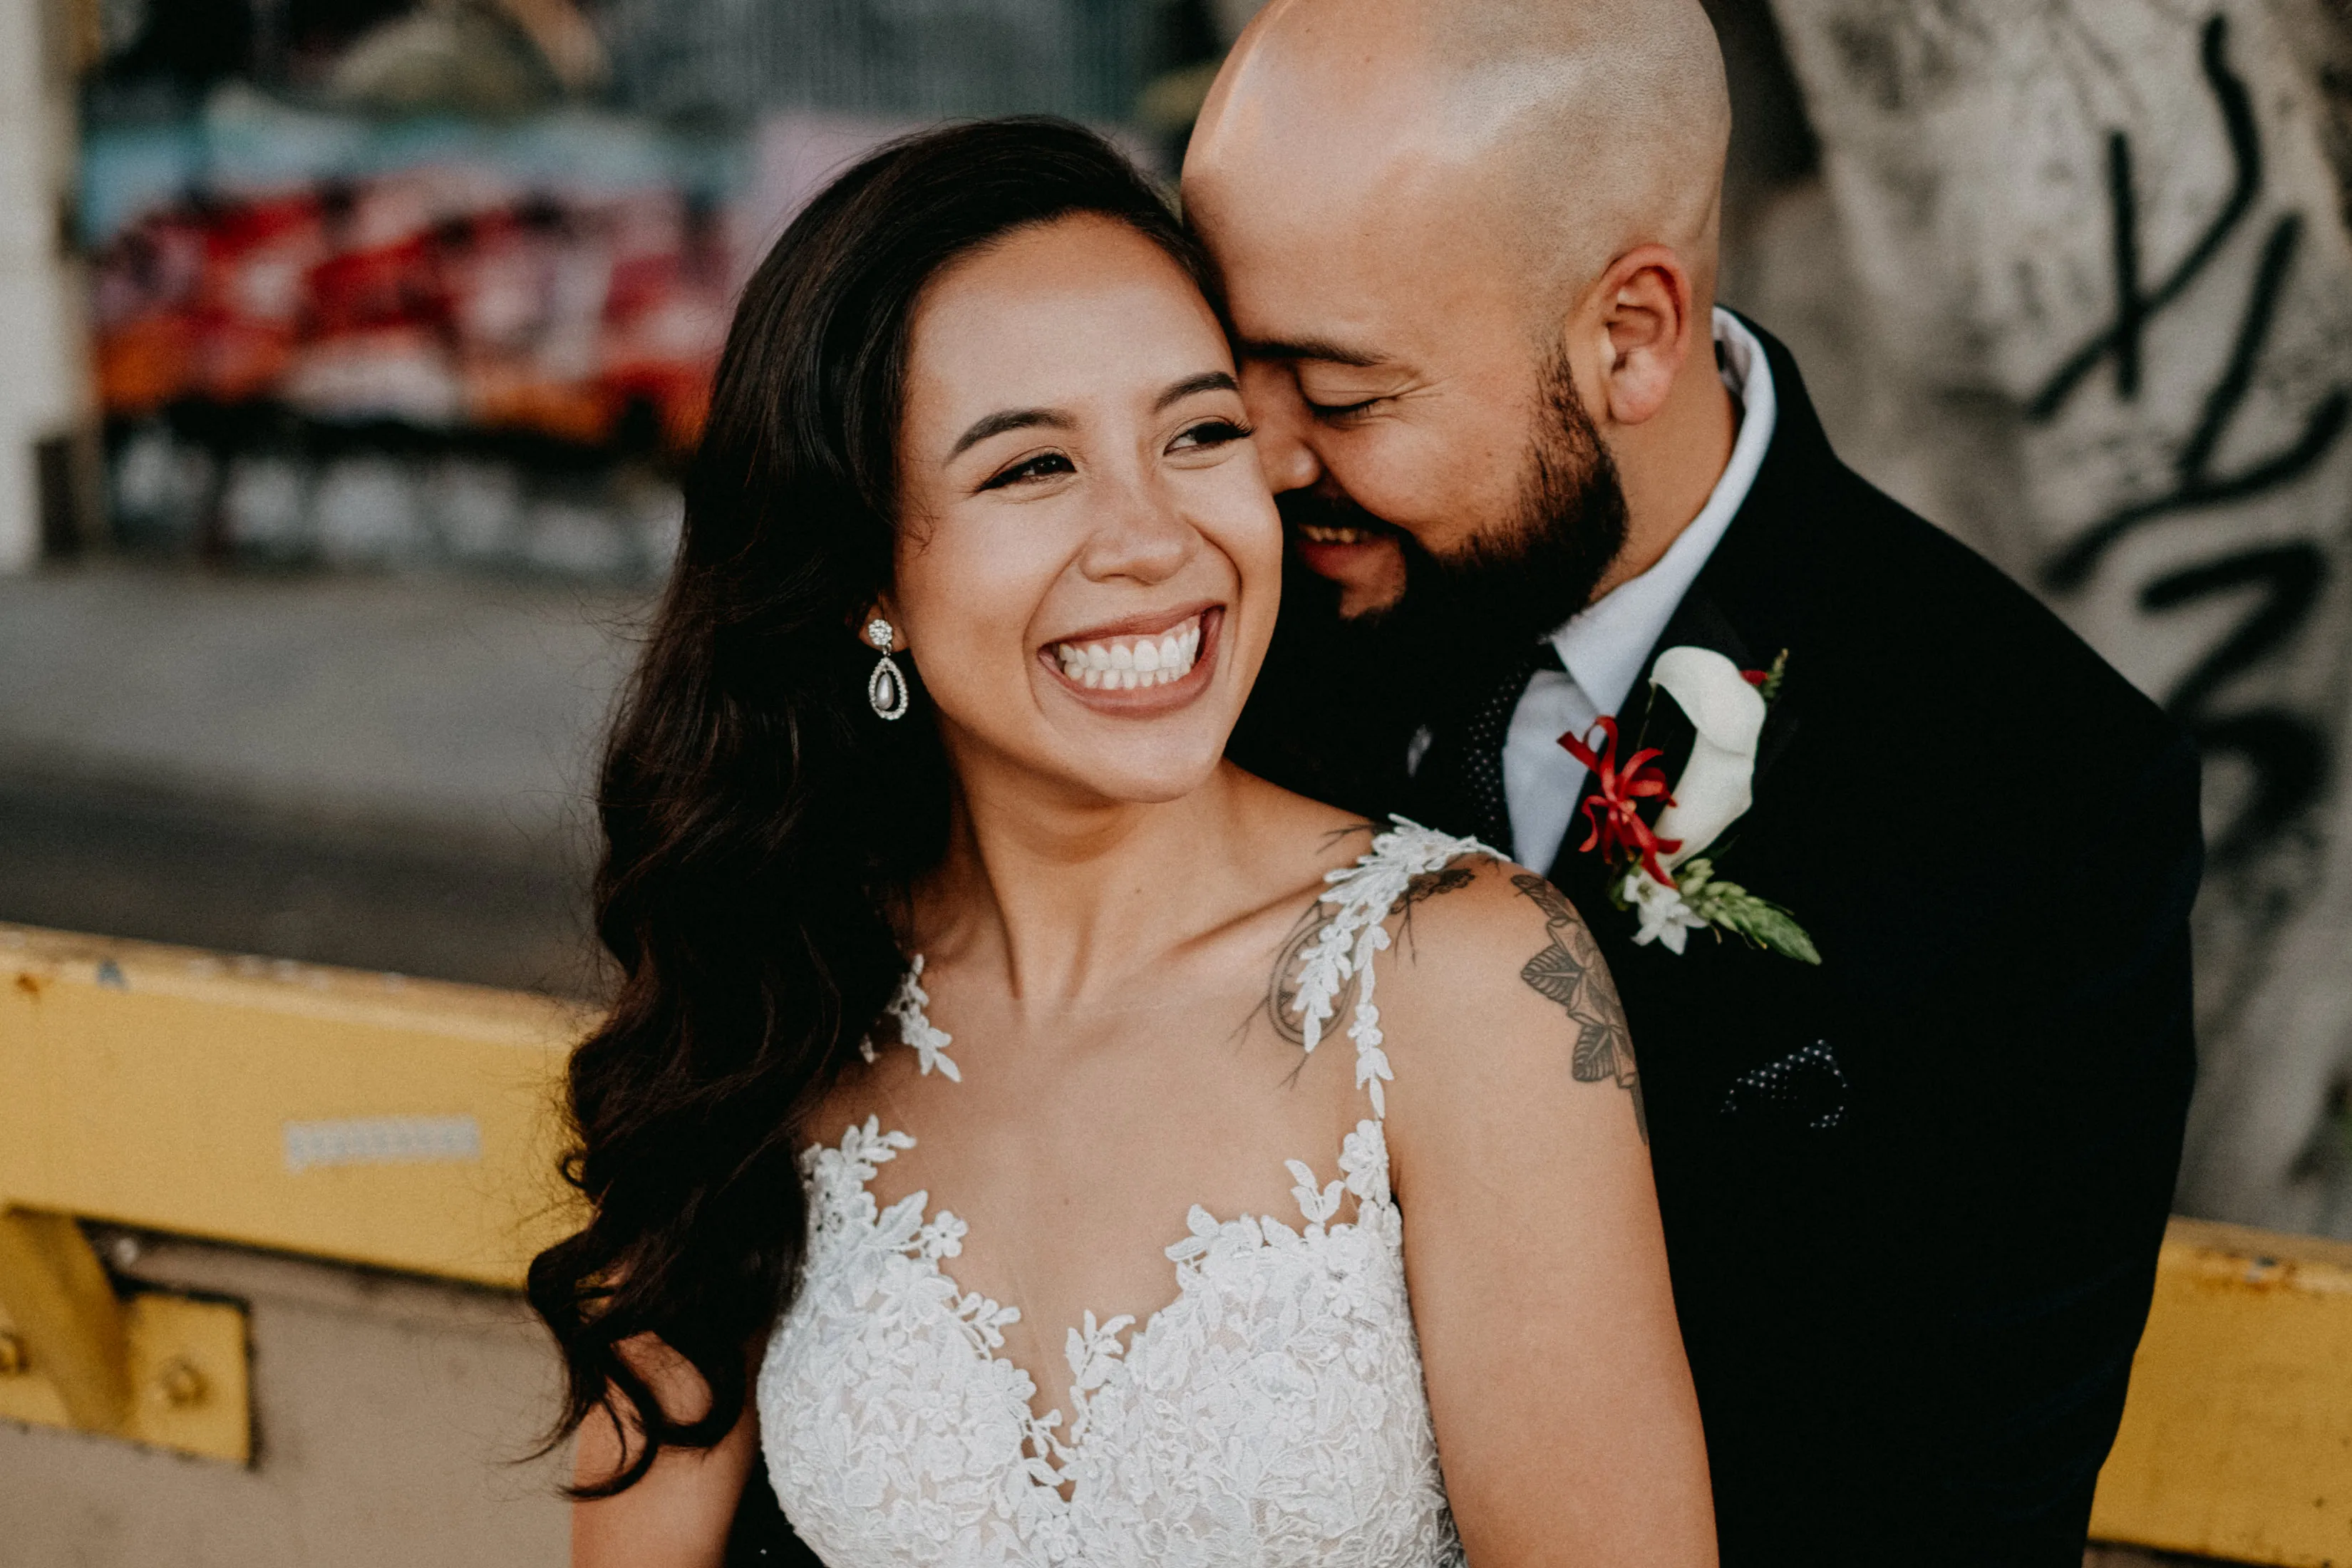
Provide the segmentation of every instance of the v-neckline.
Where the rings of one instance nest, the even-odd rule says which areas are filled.
[[[1367,1118],[1342,1143],[1342,1177],[1310,1190],[1312,1169],[1295,1158],[1285,1164],[1309,1172],[1295,1188],[1306,1224],[1299,1229],[1269,1215],[1244,1215],[1222,1221],[1197,1203],[1188,1212],[1188,1236],[1161,1249],[1177,1270],[1177,1294],[1138,1322],[1131,1313],[1101,1320],[1090,1307],[1067,1332],[1080,1344],[1084,1365],[1069,1369],[1073,1385],[1064,1397],[1083,1396],[1076,1415],[1056,1403],[1039,1415],[1031,1401],[1044,1390],[1034,1373],[1009,1356],[994,1355],[982,1332],[967,1331],[962,1340],[976,1361],[1011,1371],[1029,1385],[1030,1399],[1009,1389],[1024,1429],[1024,1444],[1033,1463],[1021,1466],[1026,1483],[1064,1511],[1075,1501],[1077,1458],[1092,1432],[1091,1409],[1164,1321],[1193,1301],[1204,1270],[1186,1264],[1210,1252],[1215,1239],[1240,1231],[1253,1238],[1252,1250],[1276,1246],[1265,1231],[1272,1225],[1307,1246],[1363,1236],[1366,1212],[1392,1213],[1395,1200],[1386,1185],[1387,1151],[1381,1121]],[[954,1317],[968,1329],[982,1320],[992,1328],[1029,1321],[1022,1309],[965,1289],[943,1266],[936,1235],[952,1233],[958,1252],[971,1226],[950,1208],[929,1209],[928,1188],[918,1188],[884,1207],[871,1191],[877,1166],[919,1143],[910,1132],[880,1130],[878,1117],[869,1116],[864,1124],[851,1123],[840,1145],[812,1143],[803,1158],[829,1152],[845,1156],[837,1174],[852,1177],[870,1215],[862,1221],[873,1240],[904,1230],[917,1245],[895,1244],[890,1247],[948,1287]],[[1378,1195],[1358,1190],[1360,1175],[1347,1165],[1356,1140],[1364,1140],[1378,1177],[1364,1181]],[[1355,1218],[1334,1220],[1339,1200],[1334,1187],[1356,1198]],[[1035,1472],[1040,1463],[1057,1479],[1050,1485]],[[1382,1239],[1395,1245],[1393,1226]],[[1100,1368],[1090,1389],[1087,1375]],[[853,1140],[863,1153],[849,1154]]]

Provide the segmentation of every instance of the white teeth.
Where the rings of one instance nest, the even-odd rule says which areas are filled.
[[[1157,637],[1077,645],[1066,643],[1055,645],[1055,655],[1063,677],[1089,689],[1120,690],[1170,684],[1182,679],[1194,668],[1202,641],[1202,629],[1197,617],[1181,627]]]

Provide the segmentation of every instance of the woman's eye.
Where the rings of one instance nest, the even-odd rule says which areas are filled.
[[[1171,450],[1208,449],[1249,437],[1252,433],[1250,428],[1233,420],[1220,417],[1199,422],[1180,433],[1171,444]]]
[[[1047,452],[1024,459],[992,476],[979,487],[982,491],[1075,471],[1074,466],[1065,455],[1057,452]]]

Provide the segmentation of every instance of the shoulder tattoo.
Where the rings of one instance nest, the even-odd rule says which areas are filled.
[[[1561,1007],[1577,1029],[1571,1061],[1572,1077],[1580,1082],[1614,1082],[1629,1094],[1639,1133],[1647,1144],[1646,1113],[1637,1068],[1622,1009],[1607,969],[1591,932],[1567,900],[1545,879],[1530,873],[1513,876],[1513,886],[1539,908],[1547,922],[1548,944],[1526,963],[1519,977],[1532,989]]]

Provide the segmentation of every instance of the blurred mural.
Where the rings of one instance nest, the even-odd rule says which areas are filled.
[[[676,465],[694,443],[732,294],[793,205],[835,167],[879,137],[936,116],[1024,109],[1122,121],[1145,68],[1146,9],[1110,0],[1030,0],[1025,4],[611,4],[583,12],[565,0],[418,5],[111,1],[101,13],[108,50],[86,95],[79,189],[115,542],[133,548],[276,563],[447,563],[626,583],[657,579],[677,531]]]

